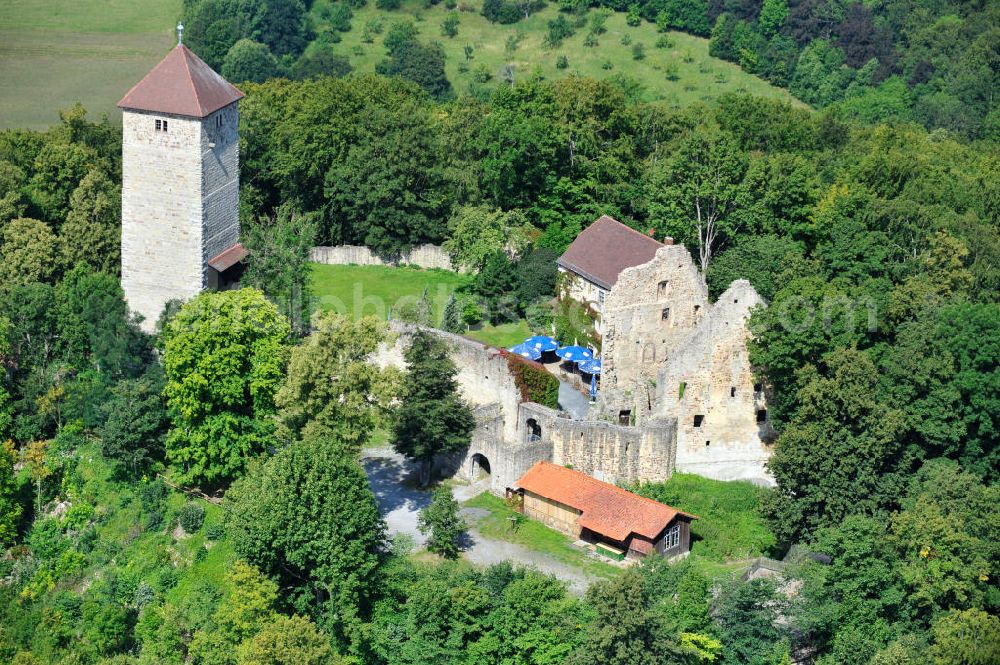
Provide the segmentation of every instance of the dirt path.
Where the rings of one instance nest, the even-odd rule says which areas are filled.
[[[403,533],[412,537],[418,546],[423,546],[427,540],[417,527],[418,512],[430,502],[430,493],[417,488],[415,468],[401,456],[389,449],[371,448],[363,450],[361,461],[386,522],[390,536]],[[581,595],[596,578],[543,553],[531,550],[517,544],[484,537],[471,524],[468,533],[469,539],[462,555],[475,565],[486,566],[508,560],[520,565],[529,566],[554,576],[566,582],[571,592]],[[463,502],[488,489],[486,482],[454,488],[453,493],[458,501]],[[483,515],[475,509],[463,509],[462,514],[468,522],[473,523]]]

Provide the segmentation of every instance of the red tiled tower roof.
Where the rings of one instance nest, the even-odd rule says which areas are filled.
[[[557,261],[558,265],[579,275],[605,289],[609,290],[617,281],[619,273],[624,269],[644,264],[655,258],[656,251],[665,245],[655,239],[631,228],[607,215],[603,215],[580,233]]]
[[[638,495],[580,472],[545,461],[539,461],[517,481],[516,486],[581,511],[578,522],[580,526],[618,541],[623,541],[633,533],[653,540],[679,515],[692,519],[696,517],[656,501]]]
[[[244,97],[243,93],[217,73],[184,45],[179,44],[117,103],[119,108],[180,115],[198,118],[203,118]]]

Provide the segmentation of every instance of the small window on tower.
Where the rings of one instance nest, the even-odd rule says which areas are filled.
[[[664,321],[669,321],[670,309],[669,307],[666,307],[662,309],[661,314],[661,320]]]
[[[704,421],[704,414],[697,414],[699,415],[694,415],[693,422],[694,427],[699,428],[701,427]]]

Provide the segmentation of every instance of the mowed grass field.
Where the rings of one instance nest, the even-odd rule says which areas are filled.
[[[449,296],[456,290],[469,284],[473,277],[437,269],[429,270],[407,267],[312,264],[312,288],[318,310],[335,311],[352,317],[371,316],[386,319],[391,311],[398,312],[400,307],[417,302],[426,288],[430,298],[435,321],[439,323]],[[476,329],[467,331],[465,335],[489,345],[504,347],[516,345],[532,334],[526,322],[522,319],[516,322],[494,326],[486,324]]]
[[[0,11],[0,128],[25,128],[44,129],[58,122],[58,112],[80,101],[87,109],[92,120],[106,114],[116,124],[121,121],[115,103],[168,52],[176,40],[174,28],[181,13],[182,0],[3,0]]]
[[[354,11],[350,32],[341,33],[342,41],[331,46],[335,52],[349,58],[356,71],[369,72],[387,55],[382,39],[394,21],[412,20],[419,29],[421,41],[440,43],[446,55],[446,73],[458,95],[467,92],[477,66],[483,64],[496,83],[505,64],[513,65],[515,80],[539,74],[550,80],[574,74],[603,79],[620,73],[637,80],[644,86],[643,101],[660,101],[679,106],[699,101],[709,102],[728,92],[743,91],[758,95],[794,101],[789,93],[741,70],[738,65],[711,57],[708,52],[708,40],[677,32],[666,33],[672,45],[668,48],[655,48],[660,35],[653,24],[645,21],[637,27],[627,26],[625,13],[615,13],[607,19],[606,30],[595,47],[584,47],[590,21],[555,49],[544,45],[548,22],[558,16],[558,6],[552,2],[526,20],[510,25],[491,24],[480,14],[481,0],[459,3],[476,11],[461,11],[457,37],[451,38],[442,35],[441,23],[450,11],[441,3],[425,9],[422,0],[404,0],[400,10],[390,12],[378,10],[373,1]],[[362,41],[366,23],[377,19],[383,23],[383,34],[372,35],[372,44]],[[635,43],[643,43],[645,56],[642,60],[633,60],[632,49]],[[318,18],[324,0],[317,0],[313,8],[317,26],[322,23]],[[560,70],[555,66],[560,55],[567,56],[568,67]],[[676,67],[676,80],[667,79],[670,64]],[[505,46],[511,37],[517,40],[517,47],[511,50]],[[464,46],[472,46],[472,60],[466,60]]]

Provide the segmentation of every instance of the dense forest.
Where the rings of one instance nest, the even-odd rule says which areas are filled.
[[[211,293],[167,307],[154,335],[143,334],[129,314],[118,283],[121,130],[72,109],[48,132],[0,132],[0,454],[0,659],[17,663],[725,663],[992,664],[1000,653],[1000,225],[1000,157],[995,146],[902,121],[872,125],[739,94],[714,105],[676,109],[636,102],[621,85],[574,77],[499,85],[487,98],[439,99],[413,81],[370,75],[250,84],[241,106],[242,218],[252,257],[245,290]],[[418,431],[431,409],[400,409],[399,395],[431,405],[423,386],[454,395],[446,362],[440,375],[411,358],[409,381],[364,361],[387,333],[384,322],[322,314],[309,320],[309,301],[288,296],[307,286],[304,234],[322,244],[354,242],[390,255],[419,242],[444,243],[456,262],[477,273],[483,299],[523,291],[512,317],[551,297],[555,284],[532,276],[601,213],[687,244],[716,297],[733,279],[748,278],[770,304],[753,314],[753,360],[767,384],[777,436],[770,468],[778,484],[755,505],[773,534],[776,558],[796,544],[795,594],[771,581],[712,576],[692,564],[649,561],[574,596],[555,578],[503,564],[481,570],[389,540],[357,455],[377,431]],[[303,43],[268,29],[276,53],[294,54]],[[673,502],[659,485],[635,489]],[[469,421],[449,423],[460,434]]]
[[[580,27],[588,29],[595,45],[602,30],[600,16],[586,17],[592,7],[627,13],[630,26],[652,21],[661,31],[676,30],[710,38],[710,53],[790,91],[801,100],[818,109],[828,108],[842,118],[861,122],[914,121],[930,129],[943,128],[970,139],[1000,139],[1000,114],[995,97],[1000,86],[1000,6],[987,0],[919,2],[915,0],[854,1],[837,0],[559,0],[560,16],[548,22],[547,43],[554,47]],[[352,10],[365,5],[366,0],[319,1],[307,0],[185,0],[185,19],[192,45],[207,61],[233,80],[262,80],[283,74],[302,79],[316,74],[343,75],[351,70],[350,55],[337,49],[338,33],[351,29]],[[423,84],[434,94],[446,96],[453,94],[443,71],[443,53],[435,43],[417,39],[415,31],[406,40],[386,41],[390,57],[378,67],[379,73],[400,75]],[[480,11],[489,21],[515,24],[545,5],[544,0],[485,0]],[[460,10],[451,17],[452,28],[442,25],[445,36],[455,36],[461,11],[474,11],[470,5],[444,0],[448,8]],[[400,0],[374,0],[389,18],[400,6]],[[427,8],[441,0],[425,0]]]

